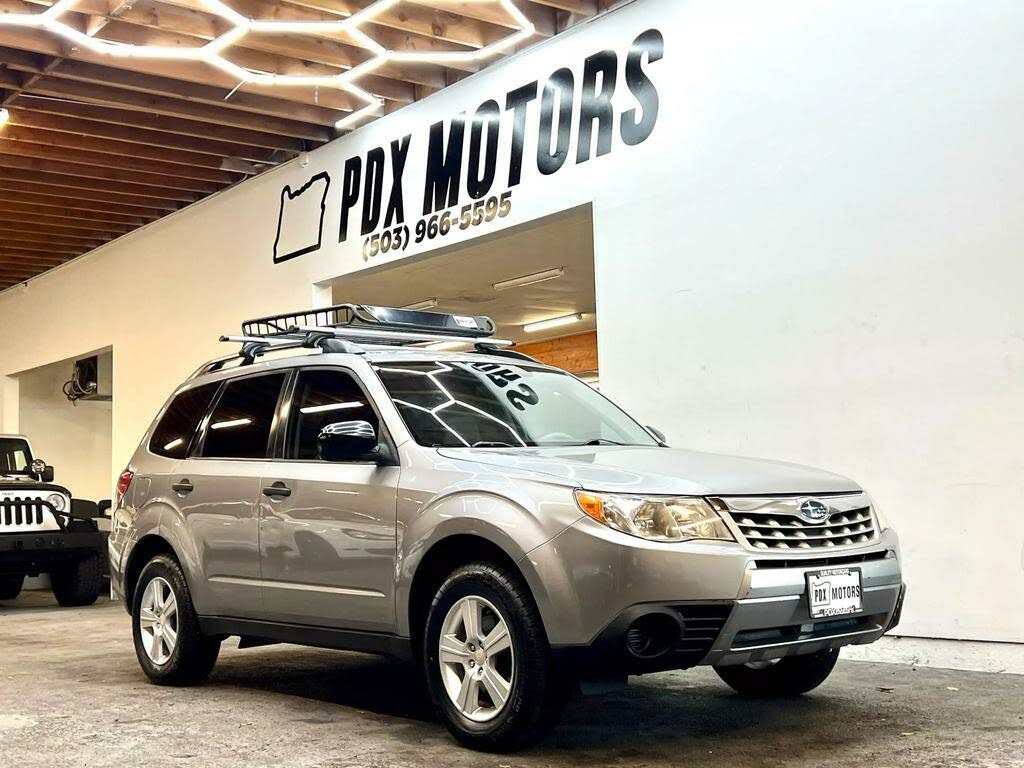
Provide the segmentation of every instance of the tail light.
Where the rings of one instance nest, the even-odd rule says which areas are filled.
[[[134,471],[127,467],[119,476],[116,486],[116,498],[117,504],[119,507],[134,477]]]

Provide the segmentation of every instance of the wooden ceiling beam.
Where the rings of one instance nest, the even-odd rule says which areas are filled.
[[[36,241],[22,241],[14,237],[5,236],[4,243],[0,246],[0,250],[12,249],[18,252],[29,254],[35,254],[36,258],[25,256],[19,257],[24,261],[51,261],[62,256],[72,256],[81,253],[85,250],[81,245],[53,244],[40,243]]]
[[[0,252],[11,252],[16,253],[10,257],[20,261],[47,264],[58,263],[69,255],[76,255],[83,250],[81,246],[63,246],[51,251],[42,250],[39,243],[31,243],[26,246],[5,241],[0,247]]]
[[[408,3],[455,14],[466,18],[489,23],[514,31],[519,28],[514,19],[497,3],[482,3],[477,0],[407,0]],[[555,9],[536,5],[528,2],[518,2],[519,9],[534,25],[539,36],[550,37],[559,31],[555,21]]]
[[[78,254],[77,253],[59,254],[48,258],[34,252],[4,246],[0,246],[0,268],[11,269],[50,267],[55,266]]]
[[[102,244],[119,236],[119,232],[77,230],[65,227],[34,223],[26,223],[15,217],[6,217],[0,214],[0,224],[5,231],[18,232],[29,234],[44,234],[57,236],[67,240],[75,240],[83,243],[83,248],[87,248],[92,243],[98,242]]]
[[[58,216],[48,216],[36,213],[31,215],[0,209],[0,220],[9,222],[16,221],[26,225],[40,225],[57,228],[70,234],[77,232],[94,232],[98,231],[115,235],[125,234],[145,222],[133,226],[117,222],[82,221],[74,218],[65,218]]]
[[[568,12],[583,17],[588,17],[596,15],[599,11],[598,5],[596,0],[528,0],[528,2],[536,6],[542,6]]]
[[[22,120],[19,124],[73,132],[91,136],[149,144],[153,146],[207,153],[220,157],[233,157],[259,163],[274,163],[282,161],[281,153],[292,154],[303,150],[304,142],[284,139],[285,147],[267,147],[263,142],[269,135],[221,128],[210,131],[208,124],[147,115],[143,113],[107,107],[20,95],[8,105],[14,121]],[[30,123],[24,122],[20,116],[20,111],[28,111],[36,115],[45,115],[47,119],[36,118]]]
[[[30,127],[32,114],[13,111],[8,123],[1,134],[0,138],[62,148],[107,154],[124,159],[134,158],[159,161],[177,166],[176,171],[186,176],[195,168],[198,173],[218,172],[223,161],[212,155],[167,149],[130,141],[111,140],[82,135],[64,130],[49,130],[44,128]],[[29,126],[25,125],[25,118],[28,118]],[[195,178],[207,178],[201,174]]]
[[[225,126],[319,143],[324,143],[334,137],[333,129],[327,127],[270,116],[264,116],[183,99],[87,82],[66,80],[51,75],[41,78],[33,84],[31,93],[53,97],[116,107],[169,117],[180,118],[221,126]],[[212,127],[208,132],[216,137],[218,131]]]
[[[320,126],[331,126],[364,103],[356,103],[349,94],[336,91],[324,96],[332,96],[331,102],[339,103],[337,107],[327,108],[239,90],[229,97],[237,82],[205,64],[199,65],[195,69],[209,82],[223,81],[222,86],[188,82],[172,77],[149,74],[80,60],[66,60],[49,72],[50,76],[109,86],[175,98],[218,107],[218,109],[252,113],[286,120],[279,126],[288,127],[294,122]],[[287,89],[277,88],[275,94],[283,94]],[[313,134],[309,139],[318,140]]]
[[[166,175],[121,170],[15,154],[0,148],[0,167],[39,171],[79,178],[88,178],[113,182],[133,188],[138,187],[148,188],[151,196],[167,197],[180,191],[203,194],[210,194],[219,190],[222,186],[215,183]]]
[[[56,224],[58,219],[68,219],[80,223],[93,223],[100,222],[117,226],[136,227],[140,226],[160,216],[156,215],[145,217],[135,217],[118,214],[79,210],[70,208],[38,207],[33,204],[0,199],[0,211],[17,214],[23,214],[30,218],[37,217],[44,223],[52,218]]]
[[[79,252],[102,244],[102,240],[88,241],[75,241],[65,237],[13,231],[8,230],[4,235],[3,243],[0,247],[6,246],[26,250],[54,249],[59,250],[72,250]]]
[[[204,196],[191,192],[176,189],[155,187],[150,185],[118,182],[78,175],[40,170],[44,163],[35,159],[26,158],[24,163],[16,164],[3,162],[5,156],[0,156],[1,177],[16,180],[27,181],[34,184],[63,190],[74,189],[96,191],[121,195],[130,200],[134,200],[137,204],[156,205],[158,201],[165,203],[174,202],[192,203]],[[60,194],[40,187],[37,191],[52,194]]]
[[[171,200],[153,199],[141,200],[135,195],[64,186],[64,180],[60,178],[60,186],[40,186],[35,179],[29,181],[11,176],[14,172],[8,169],[0,177],[0,197],[24,200],[43,206],[74,207],[85,210],[112,211],[145,216],[170,213],[182,207],[185,203]]]
[[[0,135],[0,152],[57,161],[64,161],[101,168],[119,169],[135,173],[145,173],[171,176],[183,180],[205,181],[224,186],[232,185],[241,178],[240,174],[207,168],[182,166],[160,161],[128,157],[121,155],[58,146],[51,143],[38,143],[38,137],[26,136],[15,130],[5,130]],[[192,189],[191,185],[182,188]]]

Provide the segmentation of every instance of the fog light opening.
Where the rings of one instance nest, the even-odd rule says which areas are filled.
[[[636,658],[649,659],[658,657],[669,651],[680,635],[680,627],[677,621],[667,614],[651,613],[636,619],[627,629],[625,641],[627,651]]]

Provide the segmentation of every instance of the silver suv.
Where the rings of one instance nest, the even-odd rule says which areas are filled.
[[[538,363],[493,339],[490,319],[343,304],[329,309],[258,319],[243,324],[241,354],[207,364],[173,393],[120,478],[110,546],[114,588],[130,610],[138,662],[155,683],[188,685],[209,675],[225,637],[240,636],[240,647],[283,642],[380,653],[420,660],[437,712],[458,740],[473,748],[507,750],[535,741],[552,727],[571,687],[625,681],[627,675],[711,664],[726,683],[743,694],[785,696],[807,692],[826,680],[843,645],[873,642],[898,622],[903,594],[897,536],[860,486],[838,475],[782,463],[670,449],[656,430],[642,426],[593,388],[563,371]],[[442,351],[438,342],[466,344],[466,352]]]

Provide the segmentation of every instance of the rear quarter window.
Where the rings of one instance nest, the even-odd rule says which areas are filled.
[[[174,398],[154,431],[148,448],[152,453],[169,458],[184,458],[195,435],[200,422],[205,414],[218,388],[219,383],[211,383],[187,390],[179,394]]]

